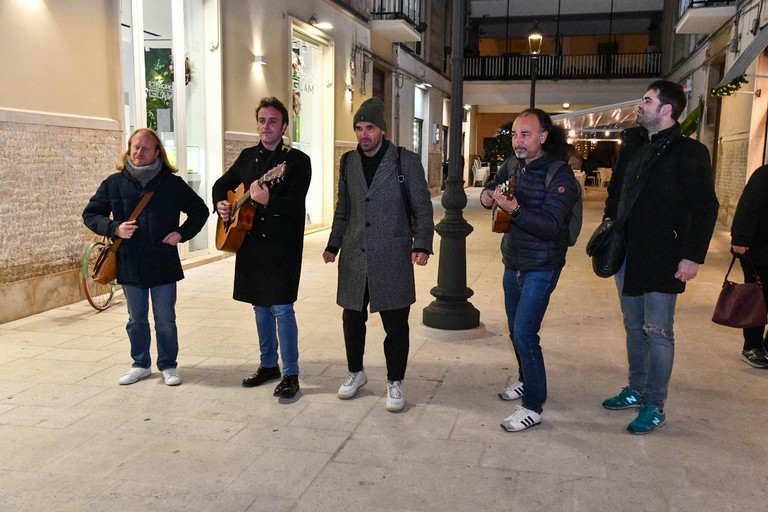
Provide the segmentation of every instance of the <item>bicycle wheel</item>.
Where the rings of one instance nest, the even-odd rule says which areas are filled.
[[[106,285],[98,283],[92,279],[95,264],[100,254],[106,247],[103,242],[93,242],[88,245],[83,255],[81,270],[82,280],[81,279],[82,288],[87,300],[92,307],[98,311],[102,311],[108,308],[111,304],[114,296],[115,286],[114,281]]]

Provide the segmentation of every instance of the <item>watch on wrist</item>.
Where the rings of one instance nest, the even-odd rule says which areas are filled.
[[[512,218],[516,218],[519,214],[521,209],[521,205],[518,203],[516,207],[512,210],[509,213]]]

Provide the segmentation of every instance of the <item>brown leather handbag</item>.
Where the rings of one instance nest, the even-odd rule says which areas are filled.
[[[92,278],[95,282],[106,285],[115,280],[117,276],[117,251],[121,244],[122,238],[117,237],[117,239],[100,253],[95,264]],[[131,221],[136,219],[154,194],[154,191],[150,191],[143,196],[127,221]]]
[[[728,277],[736,259],[735,254],[725,277],[712,319],[713,323],[736,328],[746,328],[763,326],[768,323],[767,318],[766,305],[763,293],[762,284],[756,272],[755,275],[756,282],[740,284],[729,281]]]

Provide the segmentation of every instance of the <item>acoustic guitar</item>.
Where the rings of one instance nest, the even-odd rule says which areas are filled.
[[[229,221],[224,221],[220,216],[218,219],[216,237],[216,248],[226,252],[236,252],[241,246],[245,236],[253,228],[253,219],[257,208],[250,196],[250,189],[246,191],[245,186],[241,183],[234,192],[228,191],[227,200],[232,206]],[[276,182],[283,178],[286,171],[286,164],[283,162],[274,167],[257,180],[259,185]]]
[[[495,200],[492,209],[492,231],[496,233],[506,233],[510,226],[511,218],[509,213],[499,208],[498,204]],[[514,194],[515,186],[515,178],[513,177],[507,181],[499,185],[500,191],[509,198]]]

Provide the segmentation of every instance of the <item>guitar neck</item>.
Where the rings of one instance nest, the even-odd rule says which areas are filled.
[[[239,209],[245,202],[250,200],[251,198],[250,192],[250,188],[245,191],[242,197],[238,200],[237,200],[233,206],[233,211]],[[263,185],[266,181],[267,174],[266,174],[257,180],[258,185]]]

